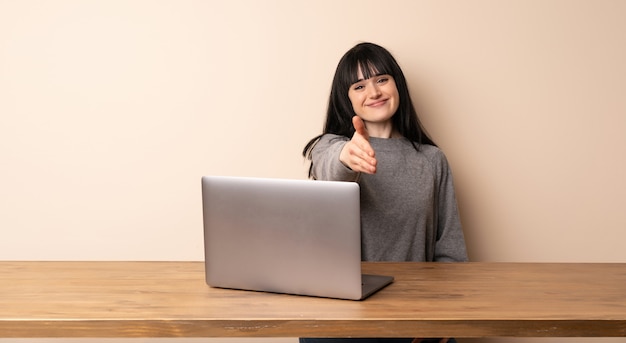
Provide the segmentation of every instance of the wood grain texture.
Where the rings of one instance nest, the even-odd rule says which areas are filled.
[[[593,336],[626,337],[626,264],[484,263],[443,264],[435,263],[363,263],[363,272],[393,275],[396,282],[364,301],[341,300],[213,288],[204,283],[204,266],[202,262],[0,262],[0,337],[295,337],[299,336],[322,337],[492,337],[496,336],[547,337]]]

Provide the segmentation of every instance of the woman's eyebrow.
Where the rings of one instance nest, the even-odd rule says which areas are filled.
[[[389,75],[386,73],[379,73],[374,75],[373,75],[369,78],[377,77],[385,75]],[[366,80],[362,78],[361,79],[357,79],[353,84],[358,83]]]

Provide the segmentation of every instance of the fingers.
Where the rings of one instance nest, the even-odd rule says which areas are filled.
[[[354,171],[358,172],[362,172],[370,174],[374,174],[376,171],[376,164],[377,162],[375,158],[371,156],[365,151],[358,146],[359,145],[352,140],[346,143],[340,154],[340,161],[345,165]]]

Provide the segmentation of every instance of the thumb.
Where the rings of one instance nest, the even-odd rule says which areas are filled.
[[[367,140],[369,141],[369,135],[363,121],[360,117],[356,116],[352,117],[352,122],[355,129],[356,133],[362,136]]]

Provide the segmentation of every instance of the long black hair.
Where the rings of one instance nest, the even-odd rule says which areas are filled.
[[[355,131],[351,120],[356,114],[353,109],[352,104],[348,96],[349,87],[358,81],[358,70],[362,71],[364,80],[376,75],[388,74],[394,78],[399,95],[400,102],[398,109],[392,118],[393,128],[412,143],[417,151],[422,143],[437,146],[428,136],[423,129],[411,99],[405,77],[400,67],[393,56],[384,48],[376,44],[364,42],[358,44],[345,53],[338,64],[332,83],[323,133],[310,140],[306,145],[303,151],[303,156],[310,160],[312,150],[319,139],[325,134],[333,134],[340,135],[350,138],[354,135]]]

